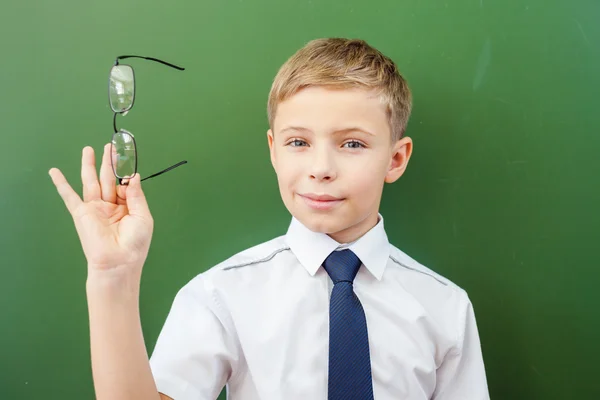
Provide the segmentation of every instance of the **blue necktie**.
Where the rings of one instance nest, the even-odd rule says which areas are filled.
[[[339,251],[335,251],[328,256],[323,265],[334,284],[330,301],[329,363],[328,400],[366,400],[373,399],[372,379],[367,327],[365,315],[363,308],[353,289],[353,281],[361,265],[360,259],[349,249]]]

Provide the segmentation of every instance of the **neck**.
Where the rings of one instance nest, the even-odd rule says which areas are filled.
[[[352,242],[357,240],[369,231],[375,226],[376,226],[379,220],[378,213],[373,213],[375,214],[370,214],[364,219],[360,221],[354,225],[347,228],[341,231],[333,233],[328,234],[330,237],[339,243],[347,243]]]

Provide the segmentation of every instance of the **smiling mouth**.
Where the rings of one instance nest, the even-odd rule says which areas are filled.
[[[309,193],[311,194],[299,194],[299,195],[309,207],[318,210],[328,210],[333,208],[342,203],[344,199],[335,197],[328,195],[320,195]]]

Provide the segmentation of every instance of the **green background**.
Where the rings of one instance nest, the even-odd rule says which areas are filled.
[[[391,241],[411,256],[465,288],[474,302],[492,400],[600,399],[598,372],[600,313],[598,236],[600,193],[599,186],[600,3],[596,0],[314,1],[113,1],[8,1],[0,5],[0,136],[2,140],[0,163],[0,399],[93,399],[85,291],[86,263],[71,220],[46,171],[58,166],[78,191],[81,149],[89,144],[99,151],[113,133],[107,93],[108,72],[117,55],[128,53],[157,57],[187,67],[183,73],[143,60],[132,60],[138,84],[135,108],[118,122],[137,136],[142,177],[186,158],[190,163],[143,185],[155,219],[155,232],[142,283],[141,313],[147,346],[150,353],[178,289],[196,275],[242,249],[284,233],[291,218],[282,203],[268,158],[266,102],[271,82],[281,64],[310,39],[329,36],[361,37],[395,60],[415,93],[414,112],[407,132],[415,142],[413,158],[403,179],[386,188],[381,209]]]

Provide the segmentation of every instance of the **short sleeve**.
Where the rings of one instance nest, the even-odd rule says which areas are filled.
[[[462,291],[459,323],[460,331],[457,336],[457,345],[448,352],[437,372],[437,384],[432,400],[490,400],[478,331],[473,307],[466,293]]]
[[[150,359],[150,366],[159,392],[169,396],[176,400],[212,400],[216,399],[234,370],[237,361],[238,347],[226,313],[220,307],[218,302],[203,277],[199,275],[185,286],[177,293]]]

